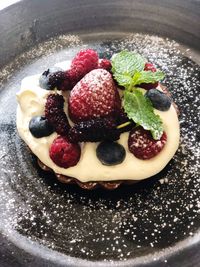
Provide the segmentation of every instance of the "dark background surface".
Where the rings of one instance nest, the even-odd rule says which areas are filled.
[[[0,20],[1,52],[0,50],[1,59],[0,66],[4,65],[21,52],[33,45],[50,37],[64,33],[72,33],[85,32],[89,33],[100,32],[145,32],[168,37],[195,48],[199,51],[200,26],[199,17],[200,15],[199,0],[191,0],[187,1],[183,0],[147,0],[136,1],[132,0],[120,1],[117,0],[111,1],[75,0],[71,1],[61,0],[56,1],[50,0],[26,0],[0,11]]]
[[[0,67],[7,64],[18,55],[26,50],[51,37],[64,33],[82,33],[86,32],[92,34],[96,32],[146,32],[168,37],[176,40],[198,51],[200,40],[200,10],[199,1],[156,1],[151,0],[147,1],[85,1],[68,1],[36,0],[30,1],[22,1],[12,6],[0,11],[0,59]],[[51,263],[48,259],[42,259],[36,255],[32,255],[17,247],[4,236],[0,235],[0,266],[4,267],[11,266],[64,266],[55,263]],[[199,251],[200,247],[199,243],[187,248],[169,257],[166,263],[162,258],[154,263],[145,263],[136,266],[161,266],[177,267],[182,266],[187,267],[200,266],[200,255]],[[68,262],[65,266],[77,266],[78,262]],[[118,265],[115,266],[133,266],[132,263],[122,263]],[[88,262],[80,266],[95,266],[92,262]],[[96,266],[101,266],[101,263],[95,263]]]
[[[52,267],[71,266],[75,267],[78,266],[77,263],[72,263],[68,265],[52,263],[47,260],[32,255],[18,248],[12,244],[8,242],[8,240],[1,236],[0,241],[1,248],[0,253],[1,257],[0,258],[0,266],[5,267],[23,267],[21,266],[28,267],[45,266]],[[199,258],[199,251],[200,245],[195,245],[176,254],[168,258],[166,262],[162,259],[152,264],[152,263],[133,265],[137,267],[141,266],[146,267],[178,267],[182,266],[187,267],[200,267]],[[87,267],[97,266],[97,267],[102,265],[93,262],[89,262],[81,266]],[[116,266],[133,267],[132,263],[128,264],[124,263],[126,264],[120,265],[113,265]],[[107,266],[113,266],[108,263]]]

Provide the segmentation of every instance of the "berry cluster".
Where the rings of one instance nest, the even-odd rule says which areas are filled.
[[[160,140],[154,140],[149,132],[140,127],[135,127],[135,123],[128,118],[122,107],[119,91],[113,78],[111,73],[111,62],[106,59],[99,59],[97,52],[91,49],[87,49],[78,53],[71,62],[70,70],[64,71],[58,68],[49,69],[42,74],[39,81],[42,88],[49,90],[57,89],[63,91],[70,90],[68,102],[68,111],[64,109],[64,99],[62,95],[53,93],[48,95],[45,106],[45,116],[34,118],[30,121],[30,130],[32,134],[38,138],[49,135],[55,130],[59,135],[52,144],[49,151],[50,157],[55,164],[64,168],[68,168],[77,164],[80,158],[81,150],[78,142],[97,142],[104,141],[97,147],[97,156],[102,163],[108,165],[113,165],[121,163],[125,157],[125,149],[115,141],[119,139],[122,132],[129,131],[128,146],[131,153],[139,159],[149,159],[155,156],[161,151],[165,144],[167,139],[165,131]],[[140,86],[148,90],[145,96],[151,100],[155,108],[162,110],[169,109],[171,102],[166,95],[157,90],[158,83],[150,84],[140,84]],[[156,68],[150,63],[146,63],[144,70],[155,72]],[[75,124],[70,126],[66,113]],[[41,129],[41,133],[37,132]]]
[[[106,59],[99,59],[97,52],[91,49],[87,49],[85,50],[81,50],[74,58],[71,63],[70,69],[66,71],[64,71],[60,68],[55,67],[47,70],[42,74],[39,80],[40,86],[45,89],[50,90],[54,90],[55,88],[58,90],[67,91],[65,90],[70,90],[88,73],[92,70],[100,68],[109,71],[111,70],[111,64],[110,60]]]

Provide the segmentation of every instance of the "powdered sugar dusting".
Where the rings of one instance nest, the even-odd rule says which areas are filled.
[[[123,49],[135,50],[146,56],[149,60],[166,73],[166,78],[164,82],[172,93],[174,99],[181,110],[181,143],[177,154],[167,167],[158,176],[134,186],[128,186],[112,192],[99,190],[92,192],[86,192],[74,186],[65,187],[55,181],[53,176],[38,169],[35,161],[30,154],[26,147],[18,137],[15,128],[15,112],[16,104],[13,96],[17,89],[13,81],[7,86],[8,93],[1,95],[0,112],[6,116],[0,116],[0,135],[1,139],[0,162],[1,175],[0,184],[0,193],[1,229],[7,229],[7,235],[12,235],[15,230],[22,235],[45,246],[68,255],[84,259],[109,261],[130,259],[151,254],[149,261],[157,260],[162,254],[163,262],[167,262],[167,254],[176,250],[183,241],[183,247],[194,240],[199,228],[200,198],[199,174],[200,170],[200,132],[199,113],[200,67],[184,56],[178,49],[178,44],[173,41],[153,36],[136,34],[121,40],[87,45],[98,49],[101,54],[108,56]],[[32,53],[36,56],[35,52],[27,52],[23,59],[28,63],[35,57],[31,57]],[[67,49],[67,56],[74,52],[74,47],[81,43],[80,38],[78,42],[73,42],[73,50]],[[33,64],[32,75],[35,70],[37,62]],[[1,74],[5,81],[7,77],[3,71]],[[6,69],[9,73],[13,66]]]
[[[56,38],[51,38],[47,41],[41,44],[38,44],[38,46],[24,53],[19,56],[12,62],[0,70],[0,87],[2,86],[4,82],[8,80],[12,76],[15,71],[21,69],[21,67],[25,65],[24,64],[32,61],[39,58],[47,55],[50,56],[52,55],[61,49],[75,47],[73,46],[78,46],[82,44],[82,42],[78,36],[74,35],[61,35]],[[15,66],[14,70],[13,66]]]

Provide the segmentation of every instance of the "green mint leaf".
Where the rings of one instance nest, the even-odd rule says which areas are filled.
[[[114,56],[111,61],[112,65],[112,69],[113,75],[115,79],[119,85],[125,87],[123,102],[123,106],[128,117],[133,120],[136,124],[140,125],[145,129],[151,131],[152,135],[154,139],[159,140],[162,135],[163,131],[162,121],[159,116],[155,114],[151,101],[147,98],[144,97],[142,92],[134,86],[144,83],[154,83],[164,78],[164,74],[160,71],[153,72],[149,71],[144,71],[144,66],[147,61],[140,55],[136,53],[127,51],[122,51]]]
[[[154,83],[163,79],[165,75],[164,74],[163,72],[159,71],[154,72],[150,71],[142,71],[140,72],[136,71],[132,79],[132,84],[133,86],[138,85],[142,83]]]
[[[163,128],[162,121],[159,116],[154,113],[154,110],[151,101],[143,95],[143,94],[140,90],[136,89],[132,92],[130,92],[126,90],[125,89],[123,101],[123,105],[124,109],[127,114],[128,118],[131,119],[137,124],[141,126],[145,129],[151,131],[152,136],[155,140],[159,140],[161,137],[163,132]]]
[[[124,74],[114,73],[114,77],[116,81],[117,79],[118,84],[121,86],[127,87],[128,86],[132,83],[132,77],[129,75]]]
[[[111,61],[112,67],[112,71],[115,75],[115,73],[121,74],[128,75],[132,77],[136,71],[140,72],[141,71],[144,69],[145,63],[147,60],[145,59],[140,55],[136,53],[124,50],[114,56]]]

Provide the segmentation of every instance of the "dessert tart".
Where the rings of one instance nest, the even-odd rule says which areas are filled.
[[[99,58],[98,53],[90,48],[79,52],[71,62],[63,62],[45,71],[40,75],[29,76],[22,80],[21,89],[17,94],[18,105],[17,112],[17,128],[20,136],[38,159],[38,164],[43,170],[54,172],[58,180],[66,184],[75,183],[85,189],[92,189],[100,186],[109,189],[114,189],[123,183],[131,184],[150,177],[160,172],[173,157],[179,145],[179,131],[178,110],[168,91],[160,82],[164,78],[164,74],[140,55],[134,52],[122,51],[112,56],[111,60]]]

